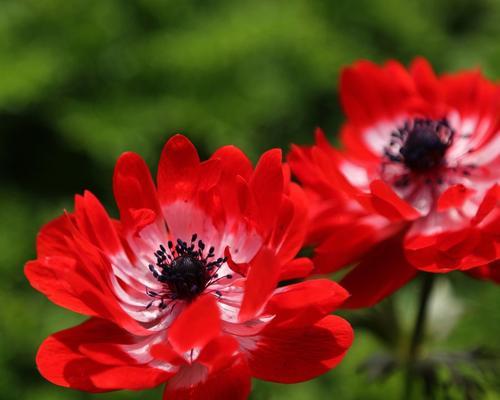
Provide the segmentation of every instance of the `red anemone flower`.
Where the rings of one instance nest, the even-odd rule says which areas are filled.
[[[437,76],[425,60],[417,58],[408,70],[394,60],[381,67],[367,61],[358,62],[342,72],[340,94],[347,121],[341,131],[342,150],[333,149],[319,129],[316,135],[316,144],[311,147],[294,146],[289,157],[290,166],[309,194],[311,226],[307,242],[315,246],[314,262],[317,272],[331,272],[349,263],[360,262],[341,282],[352,294],[345,306],[360,307],[372,305],[391,293],[415,276],[417,269],[437,273],[462,270],[483,278],[499,279],[494,261],[500,258],[500,191],[498,185],[500,174],[500,86],[489,82],[477,71]]]
[[[89,192],[76,196],[74,212],[65,214],[43,227],[37,241],[38,259],[27,263],[25,273],[32,285],[55,303],[90,318],[81,325],[56,333],[43,341],[36,358],[39,370],[46,379],[58,385],[91,392],[151,388],[167,381],[164,399],[245,399],[250,391],[252,377],[276,382],[291,383],[310,379],[331,369],[342,359],[353,339],[352,329],[344,319],[328,314],[346,299],[348,293],[336,283],[326,280],[312,280],[277,288],[278,281],[306,276],[313,267],[309,259],[295,257],[302,245],[306,231],[305,201],[301,189],[291,182],[279,150],[267,151],[254,169],[241,150],[231,146],[221,148],[207,161],[201,162],[192,143],[180,134],[168,140],[161,157],[156,188],[144,160],[134,153],[126,153],[117,161],[113,185],[121,219],[111,219],[99,201]]]

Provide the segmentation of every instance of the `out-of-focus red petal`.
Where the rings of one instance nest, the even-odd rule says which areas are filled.
[[[442,100],[442,93],[438,79],[428,61],[418,56],[411,64],[410,71],[419,94],[430,103],[439,104]]]
[[[313,262],[308,258],[302,257],[300,258],[296,258],[284,265],[281,269],[279,277],[280,281],[303,278],[310,275],[314,267]]]
[[[371,194],[372,192],[371,202],[372,206],[382,215],[387,218],[394,221],[405,220],[413,220],[420,217],[420,213],[404,200],[399,197],[384,181],[376,179],[370,183]]]
[[[445,94],[445,99],[447,103],[453,105],[454,109],[460,112],[462,117],[468,117],[474,112],[481,108],[482,104],[482,88],[483,78],[479,70],[474,70],[472,71],[465,71],[455,74],[442,76],[440,80]]]
[[[410,264],[406,259],[403,250],[401,237],[399,235],[383,242],[376,246],[372,251],[368,252],[359,264],[350,272],[344,277],[340,283],[351,295],[343,305],[344,308],[360,308],[372,306],[390,295],[416,276],[418,270]]]
[[[498,284],[500,284],[500,261],[495,261],[493,263],[475,268],[470,269],[466,271],[467,274],[477,279],[485,280],[489,280]]]
[[[450,208],[461,208],[466,199],[475,191],[460,184],[450,186],[442,193],[438,199],[437,204],[437,210],[442,211],[446,210]]]
[[[298,325],[281,328],[269,328],[259,334],[258,341],[255,348],[250,350],[249,365],[253,375],[258,378],[269,381],[284,383],[293,383],[305,381],[316,377],[328,371],[340,362],[351,345],[353,340],[353,331],[348,322],[339,317],[330,315],[322,319],[313,325],[302,326]]]
[[[407,259],[418,269],[430,272],[441,273],[449,272],[455,270],[464,270],[481,266],[494,261],[500,257],[500,249],[498,244],[498,240],[474,227],[471,227],[456,231],[446,231],[440,234],[428,236],[417,236],[407,239],[404,244]]]
[[[497,183],[489,189],[479,207],[476,214],[472,220],[472,224],[476,225],[480,223],[496,208],[500,208],[500,187]]]
[[[346,266],[362,257],[379,239],[378,234],[374,228],[364,225],[358,225],[354,222],[350,224],[336,227],[332,230],[332,234],[324,237],[324,240],[315,248],[313,260],[316,273],[328,273],[336,271],[341,268]]]
[[[498,165],[498,111],[500,107],[500,86],[485,79],[479,70],[436,76],[429,63],[422,58],[416,58],[408,70],[396,61],[390,61],[382,66],[362,60],[342,71],[340,82],[341,102],[348,119],[341,132],[344,150],[336,150],[330,147],[322,133],[318,133],[316,145],[307,147],[293,147],[288,159],[293,170],[311,200],[309,206],[311,220],[307,243],[315,247],[314,263],[317,272],[329,272],[357,260],[390,235],[408,229],[407,238],[398,247],[404,246],[405,254],[398,259],[405,266],[404,256],[417,269],[440,273],[481,267],[500,258],[500,197],[497,184],[490,189],[478,206],[478,196],[486,192],[484,184],[494,181],[494,172]],[[409,170],[403,164],[386,167],[388,146],[392,146],[390,137],[405,123],[415,118],[441,120],[445,118],[457,134],[446,155],[449,160],[442,167],[447,171],[429,171],[429,177]],[[471,168],[451,186],[446,176],[463,173],[452,166],[457,163]],[[395,288],[413,274],[410,268],[404,268],[408,273],[389,280],[388,286]],[[356,268],[346,279],[364,279]],[[398,186],[404,181],[392,180],[398,176],[410,179],[409,185]],[[383,218],[388,224],[374,222],[373,217]],[[363,210],[349,203],[355,198]],[[436,178],[435,172],[443,177],[442,183]],[[342,246],[338,245],[337,237],[342,237]],[[343,235],[351,229],[354,235]],[[396,269],[387,273],[398,275]],[[348,302],[354,302],[357,295],[353,296]],[[461,182],[473,182],[465,187]],[[364,221],[370,226],[363,230]],[[379,228],[385,232],[378,235]]]
[[[340,97],[343,108],[349,119],[362,128],[372,125],[380,121],[387,121],[404,111],[416,93],[414,84],[409,74],[402,65],[394,61],[389,61],[386,65],[381,67],[369,61],[362,60],[342,71],[340,81]]]
[[[347,153],[357,158],[357,159],[364,160],[375,163],[379,162],[379,155],[374,152],[367,144],[366,140],[359,131],[355,125],[345,123],[341,128],[339,136],[344,147],[347,151]]]

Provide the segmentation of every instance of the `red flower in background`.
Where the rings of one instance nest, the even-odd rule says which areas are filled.
[[[165,398],[185,399],[246,398],[249,394],[251,377],[286,383],[308,380],[331,369],[341,360],[352,342],[352,329],[345,320],[328,314],[346,299],[348,292],[329,280],[313,280],[278,288],[277,283],[281,280],[306,276],[313,267],[309,259],[294,257],[302,246],[306,231],[305,201],[301,188],[290,182],[289,174],[282,164],[280,150],[271,150],[263,155],[255,169],[241,151],[231,146],[220,148],[208,161],[200,162],[195,148],[185,137],[178,135],[168,141],[161,156],[156,189],[144,160],[132,153],[123,154],[116,166],[113,185],[121,220],[111,219],[99,201],[89,192],[76,196],[75,211],[64,215],[46,225],[39,234],[37,245],[38,258],[28,263],[25,272],[32,285],[59,306],[92,317],[81,325],[52,335],[41,345],[36,359],[41,375],[57,385],[93,392],[150,388],[166,382]]]
[[[341,283],[353,294],[345,306],[360,307],[372,305],[404,284],[416,274],[417,269],[439,273],[462,270],[483,278],[498,279],[498,264],[492,263],[500,257],[500,191],[498,184],[500,173],[500,86],[487,81],[478,70],[437,77],[424,59],[416,59],[408,71],[394,60],[381,67],[364,60],[342,71],[340,92],[341,101],[348,119],[341,131],[342,150],[335,149],[327,141],[321,131],[317,132],[315,145],[311,147],[293,147],[288,159],[292,169],[309,195],[311,226],[307,242],[316,246],[314,260],[317,272],[331,272],[349,263],[360,261]]]

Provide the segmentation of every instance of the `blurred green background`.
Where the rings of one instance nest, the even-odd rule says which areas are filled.
[[[340,68],[362,57],[378,61],[393,57],[407,63],[416,55],[426,56],[440,72],[480,66],[492,80],[500,78],[500,0],[385,0],[331,1],[309,0],[199,1],[0,0],[0,379],[0,399],[54,400],[73,399],[161,399],[160,390],[91,395],[58,388],[44,381],[35,370],[34,357],[38,344],[50,333],[77,323],[82,318],[55,306],[31,288],[23,276],[23,262],[34,257],[35,237],[38,228],[66,208],[71,209],[73,195],[89,188],[112,209],[111,179],[114,162],[120,153],[129,149],[142,154],[154,170],[163,142],[175,131],[187,134],[205,156],[221,145],[233,143],[243,148],[254,160],[261,151],[278,146],[287,149],[290,142],[309,143],[314,127],[322,126],[332,138],[341,121],[336,85]],[[338,369],[312,382],[289,386],[255,382],[253,399],[393,399],[400,395],[400,375],[374,384],[355,371],[358,364],[381,347],[371,335],[359,329],[353,349]],[[483,345],[497,345],[500,336],[499,287],[454,275],[451,288],[457,301],[446,288],[439,321],[448,320],[452,309],[459,310],[456,324],[448,337],[446,329],[437,324],[435,347],[460,349]],[[399,311],[406,320],[411,320],[413,284],[397,296]],[[484,398],[500,399],[492,388]]]

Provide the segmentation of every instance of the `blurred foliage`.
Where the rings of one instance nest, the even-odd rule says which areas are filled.
[[[56,307],[31,289],[22,274],[23,262],[35,256],[34,238],[39,227],[66,208],[72,209],[72,195],[88,187],[112,208],[111,180],[113,164],[119,154],[129,149],[140,153],[154,167],[163,143],[173,132],[186,132],[205,156],[222,144],[233,143],[243,148],[255,161],[260,151],[277,145],[287,150],[289,142],[309,143],[314,126],[322,126],[331,136],[342,122],[335,88],[340,67],[360,58],[382,61],[392,57],[407,63],[417,54],[429,58],[438,71],[480,66],[491,79],[500,77],[500,0],[335,0],[174,1],[148,0],[127,1],[109,0],[0,0],[0,304],[0,397],[5,400],[18,399],[58,400],[69,399],[161,399],[160,391],[92,395],[65,390],[48,384],[37,373],[33,362],[37,347],[44,336],[73,324],[81,318]],[[254,399],[393,399],[400,395],[400,378],[396,375],[381,383],[367,383],[355,371],[359,363],[378,350],[379,344],[370,335],[358,330],[355,345],[340,368],[312,382],[288,386],[256,382]],[[492,285],[456,277],[453,285],[466,304],[466,312],[449,338],[439,345],[460,349],[484,344],[497,345],[500,335],[499,290]],[[488,393],[486,399],[500,399],[499,395]],[[411,302],[402,314],[414,308]],[[412,286],[401,294],[412,293]]]

